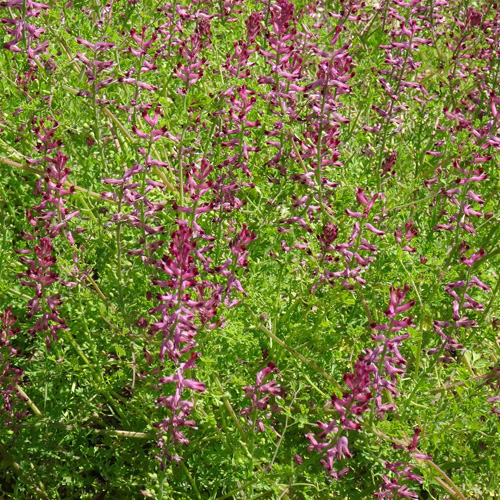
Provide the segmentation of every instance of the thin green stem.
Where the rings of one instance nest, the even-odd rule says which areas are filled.
[[[192,476],[188,468],[185,464],[183,460],[182,462],[181,460],[180,465],[182,469],[186,475],[189,481],[198,500],[202,500],[201,496],[193,477]]]
[[[229,498],[234,496],[237,493],[244,490],[248,487],[258,481],[256,480],[252,480],[233,490],[226,494],[221,497],[219,497],[215,500],[225,500]]]
[[[0,455],[2,455],[6,463],[16,470],[25,480],[32,489],[34,489],[39,497],[45,500],[49,500],[49,496],[46,494],[44,485],[38,477],[38,480],[40,487],[35,484],[35,480],[23,471],[21,467],[15,460],[6,448],[0,443]]]
[[[43,414],[41,412],[35,404],[28,396],[24,390],[18,385],[16,384],[15,388],[19,393],[26,401],[28,405],[39,418],[43,418]]]
[[[307,358],[280,339],[272,332],[263,325],[259,320],[259,319],[250,307],[246,304],[244,304],[250,314],[255,321],[256,325],[265,333],[277,343],[306,364],[320,374],[332,384],[340,391],[342,391],[342,388],[338,382],[334,378],[321,368],[312,361]]]

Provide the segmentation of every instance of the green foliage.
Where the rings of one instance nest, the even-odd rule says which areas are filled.
[[[422,104],[410,88],[397,99],[408,107],[397,115],[401,128],[381,119],[371,105],[392,109],[391,98],[378,79],[392,70],[381,47],[399,26],[376,1],[362,7],[367,23],[343,18],[346,1],[295,1],[295,29],[311,34],[311,50],[298,85],[315,82],[321,62],[337,26],[344,26],[335,50],[347,42],[355,74],[348,82],[353,91],[335,97],[347,122],[337,122],[341,165],[328,165],[320,175],[339,185],[331,189],[294,180],[316,161],[296,154],[311,130],[312,94],[296,93],[298,115],[283,115],[264,98],[271,90],[257,77],[271,74],[269,61],[257,51],[247,80],[234,77],[225,69],[226,57],[247,34],[245,21],[252,12],[263,11],[262,29],[270,29],[268,2],[175,2],[166,9],[186,30],[174,34],[186,40],[199,29],[201,16],[183,19],[182,12],[211,12],[211,42],[199,53],[209,61],[202,78],[186,90],[174,71],[184,60],[178,52],[165,56],[175,41],[160,32],[168,18],[158,2],[117,1],[107,4],[98,1],[50,2],[50,8],[29,21],[46,30],[41,40],[50,40],[48,51],[31,60],[22,52],[0,51],[1,132],[0,143],[0,310],[12,309],[21,330],[11,342],[20,355],[11,359],[24,373],[18,384],[26,396],[15,398],[15,408],[27,415],[0,428],[0,493],[4,498],[95,499],[366,499],[379,492],[386,462],[406,462],[424,481],[410,484],[420,499],[499,498],[495,486],[500,480],[499,420],[489,399],[498,394],[499,320],[498,293],[498,148],[473,140],[471,128],[449,125],[442,109],[470,111],[471,127],[478,131],[492,120],[490,88],[496,89],[500,58],[479,57],[499,35],[493,28],[500,15],[489,3],[452,0],[444,10],[443,36],[411,53],[419,71],[411,77],[435,97]],[[232,308],[221,302],[214,318],[222,325],[209,330],[200,320],[196,341],[200,354],[194,378],[206,384],[206,391],[192,394],[194,427],[187,430],[188,447],[168,442],[169,453],[183,456],[179,462],[159,449],[157,424],[168,416],[157,397],[173,394],[173,389],[158,387],[158,378],[174,373],[179,364],[168,358],[158,359],[163,339],[141,326],[141,319],[160,321],[151,311],[158,304],[152,280],[161,274],[134,253],[151,235],[119,218],[134,215],[144,223],[144,212],[99,195],[116,187],[100,183],[103,178],[120,179],[126,170],[145,161],[141,149],[169,166],[149,170],[148,177],[168,188],[151,192],[148,199],[164,208],[154,216],[167,244],[157,252],[166,254],[179,218],[194,223],[194,214],[175,212],[174,204],[195,209],[211,202],[210,193],[190,198],[184,169],[206,157],[215,168],[208,180],[234,179],[242,206],[233,211],[220,208],[197,220],[214,245],[206,253],[214,269],[232,258],[230,269],[246,291],[234,293],[240,303]],[[326,473],[305,435],[319,433],[317,423],[340,419],[330,400],[348,390],[342,375],[354,372],[356,360],[375,346],[373,324],[385,324],[391,288],[407,286],[413,301],[411,335],[400,347],[407,369],[397,380],[397,398],[384,391],[383,404],[395,403],[395,411],[364,417],[362,432],[348,431],[351,458],[340,457],[335,468],[349,467],[349,472],[336,482]],[[35,231],[24,214],[42,201],[35,191],[45,165],[28,161],[45,155],[34,150],[39,140],[32,130],[41,119],[58,121],[56,133],[71,170],[69,184],[79,187],[65,199],[79,214],[68,222],[76,243],[60,235],[53,238],[58,279],[49,293],[62,295],[60,314],[67,326],[48,350],[45,335],[29,333],[38,319],[26,308],[34,290],[21,284],[18,275],[27,271],[15,250],[33,248],[21,234]],[[332,220],[338,228],[338,243],[349,241],[355,221],[344,210],[358,210],[357,189],[383,194],[366,218],[360,218],[365,237],[378,246],[375,260],[348,287],[320,277],[324,271],[335,273],[346,269],[344,258],[324,249],[319,237]],[[473,186],[484,202],[475,232],[434,230],[458,205],[442,191],[459,186],[462,205],[467,192],[457,184],[454,161],[472,169],[474,157],[492,155],[483,166],[490,180]],[[229,156],[223,132],[229,112],[223,92],[244,85],[258,97],[246,120],[261,123],[238,134],[256,149],[246,162],[251,178],[240,168],[224,166]],[[453,328],[463,350],[444,350],[432,322],[453,320],[452,299],[444,286],[463,280],[469,282],[473,274],[491,287],[490,293],[476,287],[473,297],[485,307],[466,312],[477,328]],[[241,415],[250,404],[243,388],[256,384],[256,376],[272,361],[278,369],[273,375],[283,390],[279,413]],[[75,39],[115,44],[101,59],[114,59],[110,82],[96,89],[77,53],[93,54]],[[476,30],[458,56],[472,59],[482,79],[479,85],[472,70],[459,79],[456,45],[462,33],[454,21],[463,18],[468,7],[476,8],[492,26]],[[146,39],[158,33],[156,71],[139,73],[145,59],[132,58],[130,30],[147,26]],[[133,126],[149,131],[139,105],[161,109],[159,125],[171,133],[148,143],[133,133]],[[244,224],[258,237],[248,245],[248,264],[238,267],[231,243]],[[407,253],[392,235],[411,220],[419,233],[409,244],[419,250]],[[460,242],[487,253],[470,268],[461,263]],[[417,452],[432,456],[432,461],[416,458],[408,450],[416,426],[422,429]],[[398,151],[394,175],[380,175],[380,165],[392,151]],[[221,274],[204,272],[199,264],[200,276],[224,287],[228,280]],[[267,141],[280,141],[283,173],[271,165],[277,149]],[[119,80],[131,77],[157,87],[153,92]],[[367,222],[386,232],[383,239],[364,230]],[[428,24],[419,37],[439,36],[436,27]],[[425,155],[441,140],[441,157]],[[2,16],[22,15],[13,7],[2,7]],[[268,38],[259,36],[260,50],[270,51]],[[302,218],[312,229],[285,220],[292,217]],[[4,24],[0,36],[2,45],[11,39]],[[365,130],[384,122],[382,135]],[[262,416],[264,432],[257,432],[254,421]],[[397,10],[408,20],[410,9],[400,5]],[[145,177],[138,175],[141,193],[145,194]],[[370,142],[374,155],[360,153]],[[428,190],[423,181],[440,177]],[[155,357],[151,364],[144,355],[145,350]],[[307,195],[307,204],[292,204]],[[319,145],[327,133],[320,128]]]

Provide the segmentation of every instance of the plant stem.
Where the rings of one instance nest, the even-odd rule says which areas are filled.
[[[237,493],[245,489],[256,482],[256,480],[252,480],[233,490],[226,494],[221,497],[220,497],[215,500],[225,500],[233,496]]]
[[[42,483],[40,479],[38,479],[40,487],[35,484],[33,479],[28,476],[21,468],[21,467],[14,459],[7,449],[0,443],[0,453],[3,457],[5,461],[21,475],[32,487],[41,498],[45,500],[49,500],[48,495],[44,492],[45,488]]]
[[[334,378],[321,368],[313,362],[291,347],[289,346],[263,325],[261,323],[256,315],[248,305],[244,304],[247,309],[255,321],[257,326],[271,338],[277,343],[284,348],[297,357],[320,374],[331,383],[340,391],[342,391],[342,388],[338,382]]]
[[[37,407],[30,398],[29,398],[25,392],[20,386],[16,384],[15,388],[23,398],[25,398],[28,405],[39,418],[43,418],[43,415]]]
[[[182,462],[181,460],[180,465],[186,475],[187,476],[190,483],[198,500],[202,500],[201,497],[200,493],[194,480],[189,470],[185,464],[183,460]]]

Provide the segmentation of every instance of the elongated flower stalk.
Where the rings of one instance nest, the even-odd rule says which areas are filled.
[[[376,347],[366,349],[364,353],[358,356],[354,372],[344,374],[344,381],[348,389],[341,397],[333,395],[330,404],[339,416],[328,423],[317,421],[317,427],[322,431],[317,435],[310,433],[305,436],[311,442],[307,450],[319,452],[322,456],[321,462],[326,472],[334,479],[339,479],[349,471],[349,467],[345,466],[339,470],[333,466],[338,461],[342,461],[353,456],[349,448],[349,433],[353,431],[362,432],[365,421],[364,414],[369,413],[371,422],[375,416],[382,418],[385,413],[396,410],[391,398],[399,396],[396,384],[400,376],[405,373],[407,361],[400,353],[399,348],[404,340],[410,337],[410,333],[400,333],[394,337],[387,336],[383,333],[377,333],[371,336]],[[411,317],[394,319],[414,306],[415,301],[404,302],[410,287],[396,289],[391,287],[389,307],[384,313],[390,321],[386,324],[372,324],[372,328],[378,332],[395,333],[413,325]],[[385,391],[391,395],[388,403],[383,401]]]
[[[24,239],[28,242],[29,247],[16,250],[21,255],[20,261],[29,267],[27,271],[18,274],[21,284],[33,289],[35,295],[28,302],[28,318],[36,318],[35,325],[28,331],[32,334],[44,333],[47,346],[50,349],[51,342],[58,340],[58,331],[67,328],[66,321],[61,317],[60,308],[62,301],[61,293],[50,293],[56,283],[69,288],[76,286],[76,282],[62,280],[56,266],[57,259],[54,248],[54,242],[63,238],[74,251],[76,243],[73,234],[81,233],[85,229],[76,227],[70,230],[69,221],[80,214],[78,210],[71,211],[66,205],[68,196],[74,192],[74,187],[65,187],[70,170],[66,165],[68,158],[60,151],[61,141],[53,141],[57,123],[50,129],[45,128],[44,122],[40,120],[40,127],[33,128],[41,140],[36,147],[39,153],[44,154],[43,158],[29,162],[45,164],[45,173],[38,181],[34,193],[42,198],[40,203],[26,212],[28,221],[32,227],[32,232],[23,234]],[[73,251],[73,259],[75,266],[79,263],[77,254]]]
[[[28,20],[33,20],[40,16],[45,11],[49,9],[49,5],[29,0],[9,0],[0,2],[0,8],[17,11],[19,16],[12,18],[2,18],[1,22],[5,25],[7,34],[12,38],[3,44],[3,48],[14,53],[22,53],[26,55],[29,63],[32,67],[36,67],[37,63],[40,59],[40,55],[46,53],[49,45],[49,40],[39,43],[40,38],[47,30],[43,27],[39,27],[35,24],[31,24]]]
[[[264,415],[266,419],[271,419],[272,413],[279,412],[283,410],[274,401],[273,403],[271,396],[275,399],[284,399],[284,392],[276,380],[269,381],[265,383],[263,382],[269,375],[277,370],[276,366],[274,362],[270,362],[267,367],[260,371],[257,375],[255,385],[242,387],[245,392],[245,397],[251,400],[251,406],[243,409],[239,414],[246,415],[254,431],[264,432],[265,426],[261,417],[257,417],[259,412],[271,411]],[[272,425],[270,427],[274,430],[279,438],[280,436],[276,431]],[[250,418],[254,416],[254,421]]]
[[[4,425],[14,424],[20,421],[29,414],[29,410],[22,410],[23,405],[19,405],[19,401],[25,401],[24,397],[19,391],[17,387],[24,375],[24,371],[16,366],[16,358],[21,353],[12,346],[16,336],[20,335],[21,329],[15,326],[17,318],[12,312],[12,308],[7,308],[4,312],[0,314],[0,394],[3,400],[0,406],[0,417]]]

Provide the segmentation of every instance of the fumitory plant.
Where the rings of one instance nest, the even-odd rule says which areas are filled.
[[[0,211],[0,497],[16,499],[343,499],[497,499],[500,479],[500,326],[499,277],[500,3],[487,0],[298,0],[52,1],[10,0],[0,2]]]

